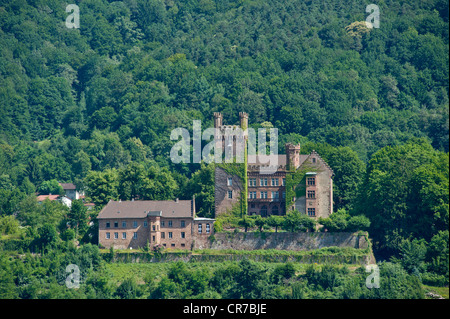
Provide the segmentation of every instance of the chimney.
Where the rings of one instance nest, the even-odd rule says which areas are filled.
[[[223,122],[223,117],[221,113],[219,112],[214,112],[214,128],[219,128],[223,125],[222,120]]]
[[[239,112],[240,122],[240,126],[242,130],[244,130],[248,128],[248,114],[244,112]]]
[[[287,167],[289,170],[293,170],[297,169],[300,165],[300,144],[296,145],[290,144],[292,143],[288,143],[285,145],[286,153],[286,161]]]
[[[196,214],[195,205],[195,195],[193,195],[191,203],[191,215],[194,219]]]

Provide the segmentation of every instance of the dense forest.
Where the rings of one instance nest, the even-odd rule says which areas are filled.
[[[94,220],[100,208],[111,199],[166,199],[195,197],[199,216],[214,217],[214,166],[202,164],[175,164],[170,161],[170,132],[179,126],[191,130],[193,120],[202,120],[202,128],[213,127],[213,112],[223,112],[225,123],[238,123],[239,111],[248,112],[250,128],[275,127],[279,129],[279,149],[282,153],[286,142],[302,143],[302,154],[316,149],[334,170],[334,198],[336,214],[323,221],[331,231],[344,231],[351,219],[362,215],[370,221],[369,232],[378,259],[394,262],[409,275],[415,274],[437,285],[448,285],[449,159],[449,17],[447,0],[405,1],[385,0],[377,3],[380,9],[380,28],[365,28],[367,2],[355,0],[334,1],[268,0],[132,0],[118,1],[96,0],[72,1],[80,8],[80,28],[66,28],[66,6],[72,2],[54,0],[0,0],[0,229],[3,241],[15,236],[22,252],[43,252],[49,243],[77,239],[81,242],[96,244],[95,223],[88,228],[85,220]],[[88,199],[97,206],[88,213],[80,201],[70,209],[55,201],[37,205],[36,194],[60,193],[58,182],[71,182],[85,190]],[[24,277],[16,270],[9,272],[0,272],[0,285],[18,284]],[[15,269],[16,265],[1,252],[1,269]],[[76,254],[66,247],[61,256]],[[51,261],[45,257],[35,265]]]

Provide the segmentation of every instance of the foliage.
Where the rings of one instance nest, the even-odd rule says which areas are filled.
[[[348,232],[365,231],[369,228],[370,224],[370,220],[364,215],[350,216],[348,212],[344,209],[339,209],[338,211],[332,214],[327,218],[319,218],[318,223],[324,226],[327,231],[334,232]]]
[[[279,129],[279,141],[302,143],[302,154],[315,149],[334,170],[334,200],[336,211],[325,223],[336,230],[369,228],[376,254],[387,261],[393,256],[400,264],[382,264],[382,289],[365,292],[360,278],[339,282],[339,273],[335,274],[335,287],[319,280],[315,291],[306,286],[302,278],[281,288],[270,286],[263,288],[264,273],[252,272],[249,265],[242,265],[234,272],[239,275],[243,269],[256,280],[252,289],[236,288],[232,280],[208,296],[274,296],[311,298],[330,297],[393,298],[422,297],[417,280],[448,284],[448,229],[449,225],[448,176],[449,125],[448,70],[448,2],[440,0],[402,2],[387,0],[379,4],[382,15],[381,28],[368,30],[363,24],[364,12],[359,2],[349,0],[334,4],[295,0],[288,2],[278,0],[260,1],[102,1],[80,1],[82,16],[80,30],[61,27],[67,15],[58,2],[26,1],[3,2],[0,11],[0,212],[2,232],[14,236],[7,241],[22,250],[27,256],[10,258],[0,252],[0,295],[6,298],[104,298],[134,295],[134,285],[131,280],[118,295],[103,274],[83,273],[94,287],[89,290],[67,290],[50,278],[62,278],[66,261],[95,260],[95,251],[72,250],[72,235],[65,225],[68,220],[84,227],[84,215],[77,203],[73,211],[56,201],[37,203],[34,192],[61,193],[56,182],[72,182],[86,192],[86,199],[97,205],[91,219],[111,199],[190,199],[195,194],[199,215],[212,217],[214,213],[213,169],[209,166],[172,163],[169,155],[172,144],[170,130],[179,127],[189,128],[195,118],[212,127],[212,112],[222,111],[225,123],[237,123],[240,110],[250,113],[249,127],[275,127]],[[237,226],[238,220],[246,214],[246,190],[239,210],[218,218],[220,224]],[[300,172],[287,175],[286,201],[290,204],[301,188],[293,189],[303,178]],[[178,282],[163,278],[159,296],[179,296]],[[286,218],[289,230],[311,228],[294,213]],[[211,290],[203,290],[203,274],[198,274],[198,296],[207,296]],[[84,232],[83,241],[96,231],[95,224]],[[327,269],[326,276],[332,279],[334,270]],[[345,209],[349,216],[341,216],[339,209]],[[272,227],[279,227],[278,221],[271,220]]]
[[[285,217],[282,225],[283,229],[284,229],[291,232],[304,231],[314,231],[316,222],[315,221],[315,220],[303,214],[296,210],[287,213],[286,217]]]
[[[448,229],[448,155],[436,151],[427,143],[423,140],[413,140],[403,145],[386,147],[374,154],[368,165],[356,211],[364,212],[371,222],[369,232],[373,236],[375,248],[385,255],[399,255],[402,240],[411,237],[428,241],[438,232]]]

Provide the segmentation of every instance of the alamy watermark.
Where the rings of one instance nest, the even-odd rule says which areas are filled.
[[[366,24],[367,28],[371,29],[374,28],[379,28],[380,26],[380,11],[378,6],[374,4],[370,4],[366,6],[366,12],[371,14],[366,18]]]
[[[366,281],[365,283],[367,288],[371,289],[374,288],[380,288],[380,274],[379,267],[375,264],[368,264],[370,265],[366,265],[366,272],[370,273],[368,277],[367,276]]]
[[[66,6],[66,13],[70,13],[67,17],[65,23],[66,27],[70,29],[73,28],[80,28],[80,11],[78,5],[74,4],[70,4]]]
[[[186,128],[177,128],[172,131],[170,137],[171,141],[177,141],[170,151],[170,157],[173,163],[201,163],[202,160],[206,163],[244,163],[245,159],[245,152],[247,149],[247,164],[259,164],[261,174],[272,174],[276,172],[278,167],[278,128],[272,128],[268,130],[264,128],[259,128],[257,134],[255,130],[251,128],[242,129],[236,126],[228,126],[221,128],[207,128],[202,132],[200,120],[194,120],[192,130],[192,139],[189,132]],[[267,133],[269,133],[269,142],[267,142]],[[192,162],[191,159],[191,145],[192,147]],[[203,141],[207,145],[202,145]]]
[[[71,289],[73,288],[78,289],[80,286],[80,271],[79,267],[75,264],[69,264],[66,268],[66,273],[70,273],[70,275],[66,277],[65,284],[67,288]]]

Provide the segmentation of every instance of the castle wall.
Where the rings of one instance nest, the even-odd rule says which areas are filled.
[[[221,250],[225,249],[246,250],[271,249],[280,250],[290,250],[297,251],[318,249],[328,247],[350,247],[360,249],[365,249],[369,247],[369,243],[367,237],[367,233],[363,234],[347,232],[326,232],[322,233],[316,232],[300,232],[296,233],[286,232],[277,232],[279,233],[267,232],[262,233],[258,232],[240,232],[238,233],[216,233],[213,240],[209,241],[209,245],[200,247],[194,245],[194,249],[198,249],[205,248]]]
[[[227,210],[231,211],[233,205],[239,203],[240,197],[244,187],[240,178],[236,175],[230,174],[220,167],[216,166],[215,171],[215,206],[216,210],[215,212],[216,216],[227,211]],[[232,178],[232,184],[230,187],[228,184],[228,178]],[[232,199],[228,198],[228,191],[232,191]]]

